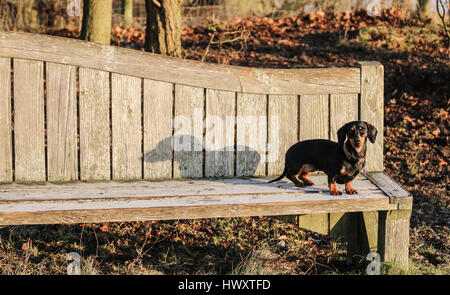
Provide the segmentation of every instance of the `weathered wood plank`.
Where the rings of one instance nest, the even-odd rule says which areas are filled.
[[[238,195],[242,196],[279,195],[301,195],[301,201],[320,201],[333,200],[337,198],[330,195],[326,189],[326,176],[310,176],[313,181],[322,185],[316,188],[304,188],[300,189],[292,185],[267,184],[267,180],[258,178],[246,179],[233,178],[214,180],[170,180],[154,182],[139,181],[118,183],[114,182],[100,182],[90,183],[80,182],[63,184],[27,185],[15,184],[0,186],[0,203],[6,203],[32,201],[40,202],[44,201],[93,200],[101,200],[105,199],[114,200],[151,199],[174,198],[174,202],[185,197],[228,196]],[[374,186],[360,190],[360,195],[341,195],[340,200],[354,200],[372,198],[379,198],[387,200],[387,196]],[[355,186],[364,185],[364,179],[355,180]],[[397,207],[393,204],[392,208]]]
[[[84,68],[79,68],[79,85],[80,89],[79,96],[80,132],[80,176],[81,180],[106,180],[110,179],[110,122],[109,118],[110,98],[110,92],[109,73],[107,72]]]
[[[236,176],[262,176],[266,175],[266,155],[267,133],[267,99],[265,95],[259,95],[243,93],[238,93],[237,97],[236,126]]]
[[[362,221],[360,231],[362,241],[360,241],[364,253],[374,252],[378,252],[378,234],[379,224],[378,219],[379,215],[378,211],[367,211],[362,213]]]
[[[113,73],[111,77],[111,84],[112,89],[111,93],[112,123],[112,178],[116,180],[131,180],[142,179],[142,143],[141,120],[141,79],[137,78]]]
[[[323,213],[321,214],[299,215],[298,218],[298,226],[302,228],[322,234],[327,235],[329,234],[329,214],[327,213]]]
[[[386,174],[378,172],[374,172],[372,173],[367,173],[367,177],[384,192],[388,195],[390,199],[390,203],[395,203],[399,205],[399,209],[412,209],[412,196],[409,192],[405,190],[388,176]]]
[[[333,237],[341,240],[347,243],[347,258],[351,260],[353,255],[361,252],[359,237],[360,212],[338,212],[340,213],[331,212],[329,215],[329,227],[330,229],[329,234]]]
[[[409,251],[409,239],[410,223],[411,209],[406,210],[384,211],[379,213],[379,223],[380,227],[379,234],[379,242],[378,248],[383,261],[393,263],[404,268],[408,268],[409,258],[408,259]]]
[[[268,175],[279,175],[283,172],[285,164],[285,154],[289,147],[297,142],[298,142],[298,96],[276,96],[270,95],[268,101],[268,152]]]
[[[300,95],[299,118],[299,141],[311,139],[329,139],[329,99],[328,95]]]
[[[3,183],[13,182],[12,165],[12,144],[11,121],[11,59],[7,58],[0,58],[0,182]]]
[[[0,56],[33,59],[72,65],[167,82],[181,84],[196,87],[238,92],[289,95],[339,93],[360,93],[360,68],[270,69],[259,69],[243,67],[210,64],[192,60],[173,58],[127,49],[70,39],[51,36],[35,35],[24,33],[0,32]]]
[[[204,105],[204,90],[205,89],[175,84],[175,106],[174,129],[174,157],[173,174],[174,178],[198,178],[203,176],[203,127]]]
[[[47,155],[48,181],[55,182],[73,181],[78,179],[77,129],[77,110],[76,87],[76,67],[52,63],[47,63],[46,73],[47,97]]]
[[[318,202],[306,203],[308,202],[291,203],[288,205],[282,202],[274,202],[262,204],[223,204],[216,206],[194,206],[190,207],[182,206],[158,207],[147,207],[145,201],[134,203],[123,201],[121,203],[111,202],[64,203],[64,207],[57,206],[53,206],[53,210],[48,211],[44,204],[40,204],[31,212],[24,211],[8,212],[4,212],[0,204],[0,225],[39,224],[108,222],[131,221],[162,220],[187,219],[231,217],[262,216],[269,216],[277,214],[309,214],[328,211],[335,212],[356,212],[367,209],[367,210],[380,208],[383,209],[392,205],[387,203],[383,200],[370,199],[364,202],[344,201],[338,200],[330,203],[328,208],[324,203]],[[106,203],[116,208],[102,208]],[[20,210],[24,210],[28,208],[17,208]],[[69,207],[74,209],[64,210]]]
[[[361,69],[361,84],[360,107],[360,120],[368,122],[377,128],[378,134],[374,144],[368,144],[367,150],[366,167],[367,171],[384,171],[383,160],[383,137],[384,115],[384,70],[383,65],[378,62],[358,62]]]
[[[173,142],[172,143],[173,121],[173,108],[174,96],[173,98],[174,86],[172,83],[161,82],[152,80],[144,79],[144,100],[143,104],[144,138],[144,179],[165,179],[172,178]]]
[[[235,122],[235,98],[236,94],[234,92],[222,91],[207,89],[206,96],[205,141],[205,177],[234,176],[235,136],[234,126]]]
[[[358,120],[358,94],[330,94],[330,140],[337,142],[337,130],[344,125],[349,122]],[[370,146],[370,143],[366,144]]]
[[[15,180],[18,182],[46,182],[45,159],[44,108],[44,91],[43,62],[37,61],[14,59],[14,132],[15,154]]]
[[[225,179],[212,181],[199,180],[189,181],[180,181],[172,180],[160,182],[96,183],[52,184],[28,186],[15,184],[1,186],[0,197],[0,224],[31,224],[139,220],[165,220],[172,219],[225,217],[305,214],[319,214],[381,210],[391,210],[396,208],[396,204],[389,204],[387,197],[378,191],[373,191],[363,195],[344,195],[338,198],[322,192],[311,193],[305,189],[299,189],[292,186],[288,189],[257,179]],[[313,176],[317,178],[326,178],[323,176]],[[15,193],[18,188],[22,194]]]

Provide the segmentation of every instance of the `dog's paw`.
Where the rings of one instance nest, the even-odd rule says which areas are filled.
[[[314,186],[315,184],[313,182],[309,181],[310,182],[305,182],[305,186]]]
[[[333,191],[330,191],[331,196],[332,195],[336,195],[334,196],[338,195],[342,195],[342,192],[337,190]]]
[[[352,189],[350,190],[346,190],[346,193],[350,195],[354,195],[359,193],[355,190],[353,189]]]

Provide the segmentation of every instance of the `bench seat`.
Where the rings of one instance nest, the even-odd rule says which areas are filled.
[[[360,194],[352,195],[330,196],[325,175],[310,176],[315,186],[303,188],[298,188],[286,180],[275,183],[266,183],[271,178],[244,178],[181,180],[123,182],[95,182],[91,183],[81,182],[66,184],[9,184],[0,186],[0,225],[23,224],[40,224],[156,220],[228,217],[261,216],[304,214],[395,210],[399,209],[397,203],[392,201],[394,188],[396,197],[410,195],[382,173],[372,173],[367,176],[360,175],[354,180],[353,186]],[[395,187],[387,187],[386,182]]]

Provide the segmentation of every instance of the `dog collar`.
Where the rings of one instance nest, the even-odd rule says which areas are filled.
[[[343,150],[346,157],[349,161],[364,162],[366,162],[365,161],[364,157],[356,157],[351,154],[348,150],[346,143],[344,143],[343,146]]]

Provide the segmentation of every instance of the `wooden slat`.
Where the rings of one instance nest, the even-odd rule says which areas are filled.
[[[299,118],[300,122],[299,123],[299,140],[301,141],[311,139],[329,139],[329,100],[328,95],[319,95],[315,96],[309,95],[300,95]]]
[[[113,73],[111,77],[111,84],[112,89],[111,93],[112,123],[112,177],[116,180],[134,180],[142,178],[142,143],[141,120],[141,79],[137,78]]]
[[[74,207],[76,203],[66,203],[63,207],[57,206],[51,211],[46,211],[47,207],[39,206],[35,212],[16,212],[0,213],[0,225],[38,224],[73,223],[114,222],[134,221],[187,219],[210,218],[233,217],[260,216],[269,216],[277,214],[311,214],[315,212],[323,212],[327,211],[338,212],[356,212],[364,210],[377,210],[375,209],[388,210],[392,207],[392,204],[386,204],[386,201],[378,199],[370,199],[363,202],[345,201],[337,200],[327,204],[329,207],[324,206],[323,202],[309,203],[304,202],[287,204],[282,202],[256,205],[252,204],[244,204],[236,205],[232,204],[215,206],[171,207],[146,207],[145,203],[136,203],[136,208],[101,208],[98,203],[88,203],[81,207]],[[64,210],[65,206],[77,208],[75,210]],[[109,205],[122,205],[114,203]]]
[[[326,177],[313,175],[311,178],[317,186],[299,189],[292,184],[269,184],[265,178],[255,178],[247,179],[231,178],[215,180],[169,180],[154,182],[141,181],[127,182],[99,182],[87,183],[81,182],[61,184],[29,185],[13,184],[0,186],[0,203],[6,203],[32,201],[40,201],[99,200],[137,200],[169,198],[174,198],[178,199],[195,197],[245,195],[249,196],[268,195],[301,194],[304,201],[323,200],[333,200],[337,198],[328,193]],[[353,183],[361,193],[357,195],[341,195],[340,199],[358,199],[388,197],[368,180],[363,177],[358,177]]]
[[[47,113],[47,155],[48,181],[55,182],[73,181],[78,179],[77,130],[77,111],[76,88],[76,67],[52,63],[46,63],[47,103],[46,109]]]
[[[238,92],[287,95],[310,94],[343,93],[360,93],[360,68],[274,69],[260,69],[244,67],[209,64],[197,61],[168,57],[127,49],[79,41],[72,39],[23,33],[0,32],[0,56],[33,59],[85,67],[144,78],[180,84],[196,87]]]
[[[412,209],[412,196],[409,192],[405,190],[388,176],[386,174],[378,172],[367,173],[367,177],[385,193],[390,197],[390,203],[395,203],[399,204],[399,209]]]
[[[298,216],[298,226],[302,228],[322,234],[326,235],[329,234],[329,214],[327,213],[323,213],[321,214],[316,214],[302,215]]]
[[[173,174],[174,178],[198,178],[203,176],[203,127],[204,105],[204,90],[205,89],[175,84],[175,106],[174,129],[174,169]]]
[[[173,152],[172,142],[173,120],[173,95],[174,87],[172,83],[161,82],[145,79],[144,84],[143,121],[144,119],[144,179],[163,179],[172,178],[172,168]]]
[[[44,113],[44,91],[43,62],[37,61],[14,59],[14,132],[15,154],[15,180],[18,182],[44,182],[46,179],[45,162],[45,156]]]
[[[411,209],[406,210],[397,210],[380,212],[379,217],[379,234],[378,239],[380,242],[378,246],[378,250],[382,258],[382,261],[388,262],[404,268],[408,268],[409,260],[409,246]]]
[[[79,68],[79,84],[80,90],[79,97],[80,129],[80,176],[81,180],[105,180],[110,179],[110,135],[109,116],[110,96],[109,73],[107,72],[84,68]]]
[[[340,240],[343,242],[347,243],[347,257],[351,259],[353,255],[357,253],[361,253],[360,249],[359,236],[359,227],[361,220],[361,212],[350,212],[331,212],[329,215],[329,220],[330,236]]]
[[[298,96],[276,96],[270,95],[268,102],[268,110],[269,114],[268,125],[268,175],[279,175],[283,172],[285,164],[285,154],[288,148],[298,141]]]
[[[354,94],[331,94],[330,97],[330,140],[337,142],[337,130],[344,125],[349,122],[358,120],[358,95]]]
[[[361,84],[360,107],[360,120],[368,122],[377,128],[378,134],[374,144],[369,143],[367,149],[366,167],[367,171],[384,171],[383,160],[383,137],[384,115],[384,70],[383,65],[378,62],[358,62],[361,69]]]
[[[160,182],[96,183],[79,183],[59,185],[52,184],[28,186],[15,184],[2,186],[0,193],[0,224],[66,223],[108,221],[141,220],[160,220],[194,218],[226,217],[304,214],[319,214],[383,210],[391,210],[396,208],[396,204],[389,204],[388,197],[377,189],[365,191],[359,195],[344,195],[337,197],[321,191],[311,193],[310,188],[299,189],[290,184],[286,187],[275,184],[268,184],[266,179],[221,179],[213,181],[200,180],[182,181],[172,180]],[[312,176],[317,183],[326,183],[326,176]],[[358,177],[356,184],[368,182],[364,177]],[[22,194],[16,194],[19,189]]]
[[[238,93],[237,98],[236,145],[236,176],[262,176],[266,175],[266,154],[267,132],[267,99],[265,95],[258,95],[242,93]]]
[[[12,151],[11,118],[11,59],[7,58],[0,58],[0,182],[3,183],[12,182],[13,178],[12,171]]]
[[[235,92],[222,91],[207,89],[206,94],[205,142],[205,177],[234,176],[234,158],[235,154],[234,150],[235,136],[234,132],[235,116]]]

